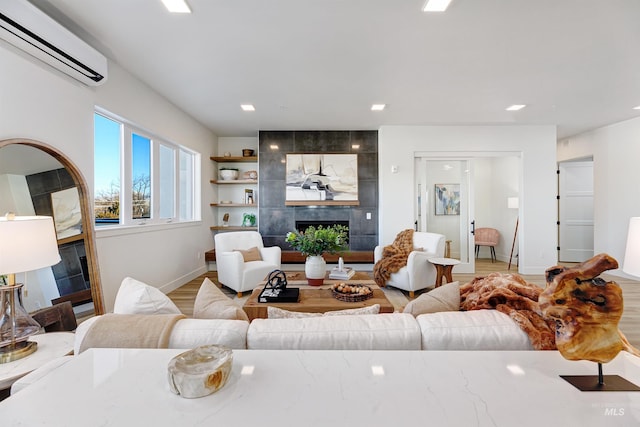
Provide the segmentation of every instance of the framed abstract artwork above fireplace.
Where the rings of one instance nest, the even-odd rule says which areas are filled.
[[[289,206],[334,205],[348,205],[355,206],[359,205],[358,192],[358,154],[294,154],[286,154],[286,188],[285,205]]]

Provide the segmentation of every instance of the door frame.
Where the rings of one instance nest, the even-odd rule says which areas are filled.
[[[444,161],[457,161],[464,160],[469,161],[470,169],[473,170],[473,160],[484,158],[514,157],[518,159],[518,165],[519,173],[516,194],[519,198],[519,205],[523,206],[525,195],[523,189],[523,153],[520,151],[484,151],[480,152],[468,151],[454,152],[456,151],[415,151],[414,156],[414,194],[418,194],[420,184],[424,185],[418,176],[420,172],[415,166],[421,159]],[[460,273],[467,273],[471,274],[475,273],[475,244],[473,235],[470,231],[468,242],[470,263],[457,265],[455,269]],[[469,230],[471,230],[471,222],[475,220],[471,215],[474,213],[473,206],[475,204],[474,187],[469,177],[469,212],[468,221]],[[525,252],[521,250],[520,245],[524,239],[518,238],[517,243],[516,250],[519,255],[518,264],[518,271],[520,266],[524,264],[524,260]],[[414,219],[418,222],[418,217],[419,209],[424,209],[424,201],[422,201],[422,206],[418,208],[419,200],[416,196],[414,200]],[[522,222],[522,213],[518,212],[519,221]],[[521,228],[520,233],[524,232]]]
[[[582,262],[592,257],[595,249],[593,243],[595,238],[593,229],[594,225],[594,213],[592,205],[591,220],[586,221],[582,220],[567,220],[563,213],[564,206],[569,205],[565,201],[567,198],[567,190],[564,186],[565,182],[564,177],[567,174],[562,174],[561,170],[569,165],[577,165],[582,166],[588,163],[591,165],[591,170],[592,188],[589,196],[593,199],[595,190],[594,179],[594,163],[592,155],[587,157],[561,161],[557,163],[558,180],[557,197],[557,209],[558,225],[557,229],[558,249],[558,262]],[[592,227],[592,233],[591,238],[592,246],[591,251],[585,251],[585,254],[580,261],[572,259],[570,255],[563,255],[563,249],[566,253],[567,244],[563,242],[563,227],[575,226],[579,227],[584,225]],[[573,196],[580,197],[586,194],[575,193]],[[579,249],[586,250],[586,248]]]

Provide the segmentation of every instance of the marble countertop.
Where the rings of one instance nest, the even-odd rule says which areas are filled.
[[[9,388],[15,381],[53,359],[69,354],[73,353],[74,337],[74,333],[68,332],[53,332],[49,333],[41,334],[31,336],[28,341],[34,341],[38,343],[38,347],[36,351],[30,355],[14,361],[0,364],[0,389]]]
[[[199,399],[186,399],[171,393],[167,378],[167,364],[180,350],[92,349],[81,354],[35,383],[0,403],[0,417],[3,426],[25,425],[106,426],[148,425],[159,426],[424,426],[635,426],[640,425],[640,392],[580,392],[558,375],[597,375],[597,364],[567,361],[556,351],[485,352],[391,351],[280,351],[234,350],[232,373],[226,385],[217,393]],[[640,386],[640,359],[623,352],[604,367],[604,374],[618,374]]]

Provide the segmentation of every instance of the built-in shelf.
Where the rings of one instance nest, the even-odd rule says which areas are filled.
[[[212,156],[210,159],[217,162],[224,163],[236,163],[253,162],[257,162],[258,159],[257,156],[238,157],[238,156],[234,157],[228,156],[224,157],[220,157]]]
[[[247,209],[251,212],[255,212],[259,208],[256,200],[258,179],[246,179],[244,175],[240,172],[240,179],[231,180],[211,179],[210,183],[215,186],[223,186],[224,190],[214,196],[219,202],[211,202],[210,205],[215,212],[214,213],[217,218],[217,224],[210,227],[212,231],[216,232],[258,230],[258,226],[247,227],[239,224],[237,215],[233,213],[234,221],[229,221],[239,225],[221,225],[223,222],[222,212],[238,212],[238,209]],[[241,163],[246,165],[240,169],[252,168],[251,163],[257,166],[258,156],[211,156],[210,159],[216,163],[216,177],[219,171],[218,168],[222,164],[226,164]],[[253,203],[244,203],[248,200],[246,191],[252,191],[252,197]],[[220,201],[229,201],[233,203],[220,203]],[[241,186],[245,186],[244,191]]]
[[[211,226],[210,229],[216,231],[257,231],[258,227],[242,226]]]
[[[257,208],[257,205],[255,204],[234,203],[211,203],[210,206],[225,207],[240,207]]]
[[[211,180],[210,182],[213,184],[257,184],[258,182],[257,180],[253,179],[244,179],[242,180],[239,179],[235,180]]]

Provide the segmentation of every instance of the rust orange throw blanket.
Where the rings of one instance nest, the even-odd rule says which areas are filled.
[[[101,316],[89,327],[78,352],[94,347],[99,348],[167,348],[173,327],[178,320],[186,317],[180,314],[141,315],[135,314],[117,314],[110,313]]]
[[[382,257],[374,266],[373,271],[374,280],[378,286],[384,287],[391,274],[396,272],[406,265],[408,256],[413,249],[413,229],[406,229],[397,234],[396,238],[392,244],[384,247]]]
[[[520,276],[516,274],[509,274],[493,273],[483,278],[476,278],[472,281],[460,287],[460,293],[461,299],[460,310],[495,309],[510,316],[529,337],[533,347],[538,350],[556,350],[554,324],[545,320],[542,315],[537,299],[544,289],[527,282]]]

